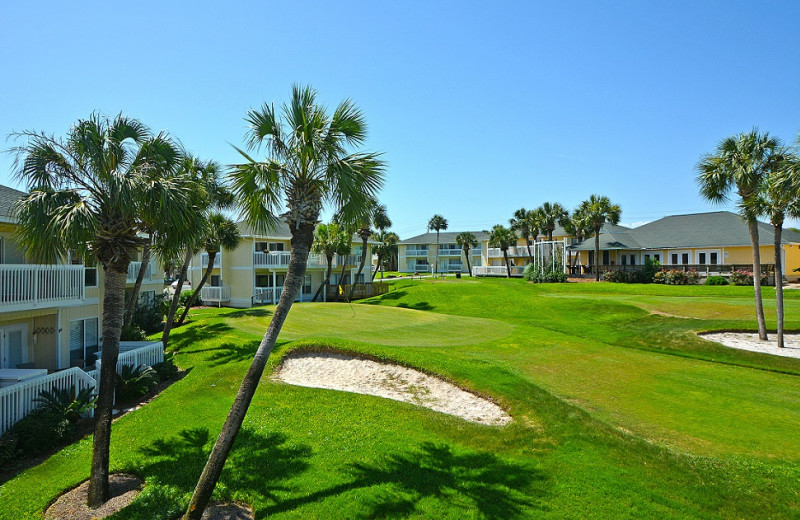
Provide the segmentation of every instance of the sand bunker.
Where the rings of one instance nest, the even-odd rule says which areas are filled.
[[[288,354],[274,378],[292,385],[338,390],[370,395],[411,403],[444,413],[460,417],[469,421],[491,425],[506,425],[512,419],[502,408],[488,400],[474,395],[440,379],[409,368],[340,354],[312,352]]]
[[[788,357],[800,358],[800,334],[785,334],[784,339],[785,347],[781,348],[777,347],[774,333],[768,334],[769,340],[765,342],[758,339],[758,333],[725,332],[721,333],[702,334],[701,337],[708,340],[720,343],[728,347],[745,350],[769,354]]]

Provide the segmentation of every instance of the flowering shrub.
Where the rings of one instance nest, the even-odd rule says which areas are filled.
[[[699,282],[700,275],[696,270],[692,269],[687,271],[676,269],[672,269],[670,270],[663,270],[655,273],[653,282],[656,283],[671,285],[693,285]]]
[[[604,281],[616,283],[648,283],[645,273],[638,271],[608,271],[603,274],[602,278]]]
[[[732,285],[745,286],[754,286],[754,280],[752,271],[744,270],[734,270],[731,274],[730,281]],[[768,279],[767,275],[762,273],[761,278],[761,283],[762,285],[766,284]]]

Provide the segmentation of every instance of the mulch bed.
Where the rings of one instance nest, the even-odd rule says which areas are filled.
[[[142,479],[134,475],[126,474],[112,474],[109,478],[109,491],[110,499],[97,509],[89,508],[86,504],[89,485],[88,480],[77,487],[61,495],[45,512],[45,519],[93,520],[105,518],[119,511],[128,505],[139,495],[144,483]]]
[[[226,503],[213,503],[208,506],[204,512],[201,520],[254,520],[254,513],[252,508],[245,504],[228,502]]]

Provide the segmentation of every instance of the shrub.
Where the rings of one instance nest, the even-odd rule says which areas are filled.
[[[75,394],[71,388],[61,389],[55,388],[51,391],[44,390],[33,400],[39,404],[38,409],[55,414],[68,420],[73,424],[77,423],[81,415],[95,408],[97,399],[93,392],[93,388],[86,388]]]
[[[540,271],[535,269],[533,264],[528,264],[523,271],[523,278],[524,280],[536,283],[565,283],[569,280],[567,276],[564,272],[550,270]]]
[[[192,290],[182,291],[179,301],[179,306],[185,308],[190,299],[195,292]],[[199,306],[203,304],[199,296],[195,302],[193,306]]]
[[[641,271],[608,271],[603,274],[602,280],[614,283],[648,283],[643,272]]]
[[[76,425],[61,414],[40,408],[33,411],[13,426],[9,431],[9,435],[15,443],[19,454],[23,456],[31,456],[47,452],[73,440],[76,434]]]
[[[139,325],[133,322],[131,325],[122,328],[120,340],[123,341],[144,341],[146,337],[145,333]]]
[[[729,283],[725,277],[721,276],[710,276],[705,280],[705,285],[710,285],[717,286],[728,285]]]
[[[160,382],[169,381],[175,379],[178,373],[178,368],[170,358],[162,362],[156,364],[151,367],[156,374]]]
[[[676,269],[672,269],[670,270],[663,270],[655,273],[653,282],[656,283],[671,285],[693,285],[699,282],[700,274],[695,270],[691,269],[687,271]]]
[[[18,447],[16,438],[11,435],[9,431],[0,438],[0,467],[9,467],[12,462],[19,458],[21,451]]]
[[[123,366],[121,371],[116,376],[116,382],[117,394],[123,402],[131,401],[144,395],[158,383],[158,375],[152,368],[144,365],[135,366],[127,364]]]
[[[752,271],[746,270],[735,270],[731,272],[730,282],[732,285],[743,286],[754,286],[754,279]],[[768,279],[767,275],[762,273],[761,278],[761,283],[762,285],[766,284]]]
[[[646,258],[644,264],[642,273],[643,279],[643,283],[653,283],[654,279],[656,273],[661,271],[661,263],[657,260],[650,258]]]
[[[165,313],[164,304],[164,295],[156,295],[152,300],[143,302],[137,305],[133,318],[132,323],[138,325],[139,328],[143,330],[145,334],[150,334],[161,331],[163,327],[163,321]]]

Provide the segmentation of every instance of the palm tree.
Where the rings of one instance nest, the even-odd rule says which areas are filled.
[[[566,233],[571,236],[575,236],[579,243],[583,241],[585,236],[586,235],[591,232],[591,228],[585,216],[581,211],[579,207],[566,219],[561,224],[564,228]],[[570,252],[569,264],[572,265],[573,261]]]
[[[352,299],[356,284],[363,270],[366,261],[368,246],[368,240],[373,234],[372,226],[383,232],[384,230],[392,225],[390,218],[388,217],[386,205],[378,204],[376,201],[371,204],[367,216],[358,223],[356,232],[362,240],[361,258],[358,270],[352,283],[348,299]]]
[[[500,248],[503,253],[506,267],[507,267],[507,277],[510,278],[511,274],[510,265],[508,255],[508,249],[515,244],[516,244],[517,238],[516,234],[510,229],[498,224],[493,227],[489,234],[489,246],[495,248]]]
[[[316,93],[312,88],[295,86],[290,100],[279,115],[271,104],[248,113],[246,120],[250,127],[248,142],[250,149],[265,148],[268,157],[260,163],[241,150],[246,162],[234,167],[231,175],[233,188],[244,217],[257,231],[265,232],[275,226],[283,201],[287,210],[284,215],[292,234],[290,261],[281,296],[270,323],[238,392],[224,425],[196,487],[185,515],[186,519],[199,520],[210,498],[241,425],[282,326],[294,301],[300,292],[315,228],[324,202],[331,203],[338,214],[353,218],[363,215],[367,203],[376,196],[383,183],[383,164],[378,155],[371,153],[348,153],[349,148],[362,144],[366,136],[365,120],[362,114],[351,101],[347,100],[339,104],[331,116],[316,100]]]
[[[337,223],[333,222],[329,224],[319,224],[315,231],[311,250],[315,253],[322,254],[326,257],[327,265],[326,277],[323,283],[313,297],[312,301],[316,301],[324,289],[327,295],[331,277],[333,260],[338,251],[343,250],[352,238],[346,233],[342,231]]]
[[[384,264],[391,261],[396,253],[398,248],[399,237],[395,232],[380,231],[372,237],[381,243],[375,247],[375,251],[378,261],[378,268],[380,269],[383,280]],[[377,271],[374,271],[372,277],[374,281]]]
[[[533,254],[531,248],[531,223],[532,225],[531,211],[529,211],[524,208],[520,208],[514,212],[513,216],[509,221],[512,230],[516,232],[521,238],[525,239],[530,261],[533,263]]]
[[[761,134],[755,129],[748,133],[743,133],[726,138],[718,145],[714,154],[706,154],[700,160],[696,168],[698,172],[697,178],[701,196],[713,203],[721,203],[729,199],[730,192],[735,188],[740,199],[739,206],[742,217],[747,221],[752,248],[754,288],[759,337],[766,342],[767,334],[762,300],[760,255],[757,216],[754,202],[767,173],[774,168],[779,155],[775,153],[780,146],[780,141],[767,133]]]
[[[528,221],[528,225],[532,242],[536,242],[540,233],[544,227],[544,217],[541,208],[537,208],[529,211],[527,219]]]
[[[456,243],[461,246],[465,256],[468,268],[468,272],[471,277],[471,264],[470,260],[471,256],[471,249],[478,245],[478,241],[472,233],[468,232],[460,232],[455,238]]]
[[[595,239],[595,248],[594,252],[595,264],[594,268],[595,272],[596,281],[600,281],[599,240],[600,231],[606,223],[615,224],[619,222],[621,215],[621,210],[620,206],[612,203],[608,197],[592,194],[589,199],[582,202],[578,210],[594,233]]]
[[[553,233],[557,223],[560,223],[567,219],[569,215],[568,211],[559,203],[554,203],[546,202],[540,207],[542,218],[542,230],[547,233],[549,242],[553,240]]]
[[[753,210],[758,214],[767,216],[772,224],[774,233],[775,279],[777,326],[777,347],[784,347],[784,309],[782,275],[782,230],[784,221],[787,216],[791,218],[800,218],[800,158],[794,154],[783,152],[779,162],[767,172],[759,194],[756,198]]]
[[[437,246],[435,260],[434,273],[438,274],[439,241],[440,231],[443,230],[447,230],[448,226],[447,220],[442,216],[436,213],[429,221],[427,227],[428,232],[435,229],[437,238],[436,242]]]
[[[25,143],[14,148],[16,174],[27,186],[30,193],[19,201],[16,210],[19,224],[18,239],[26,255],[38,261],[53,263],[73,249],[80,257],[96,259],[103,267],[105,274],[102,329],[102,351],[98,401],[96,408],[88,502],[89,507],[98,507],[108,500],[109,453],[114,386],[125,300],[124,293],[129,262],[146,241],[139,237],[141,216],[151,220],[156,216],[149,212],[157,211],[161,218],[182,221],[188,217],[183,210],[190,190],[179,178],[147,174],[154,169],[170,168],[169,164],[181,154],[166,133],[154,135],[140,122],[120,114],[113,119],[94,113],[87,119],[79,120],[63,139],[41,133],[24,132],[13,135]]]
[[[212,212],[208,218],[204,240],[205,241],[204,248],[208,255],[208,261],[206,270],[198,285],[194,289],[192,295],[187,302],[183,311],[177,323],[179,325],[183,324],[187,316],[189,311],[196,301],[202,288],[207,282],[211,276],[217,254],[223,249],[230,251],[235,250],[239,245],[241,241],[241,235],[237,226],[232,220],[217,212]]]

